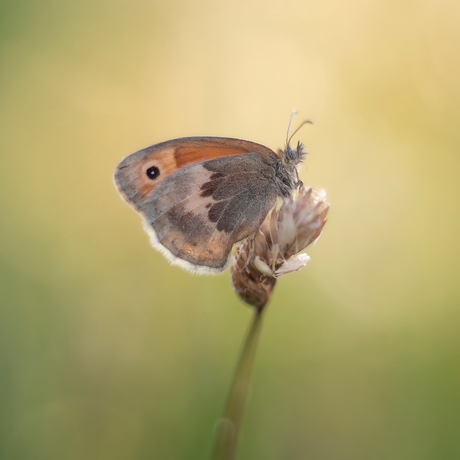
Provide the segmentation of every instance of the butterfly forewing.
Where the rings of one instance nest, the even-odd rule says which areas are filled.
[[[277,160],[276,154],[267,147],[253,142],[237,139],[213,137],[193,137],[176,139],[157,144],[138,151],[124,158],[117,166],[114,177],[115,182],[121,194],[129,204],[136,208],[143,203],[147,196],[172,174],[177,174],[189,165],[221,157],[240,155],[246,153],[255,152],[267,162],[271,163]],[[152,181],[146,173],[151,167],[158,168],[158,176]]]

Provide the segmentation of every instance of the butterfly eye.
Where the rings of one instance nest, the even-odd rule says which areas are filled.
[[[146,170],[146,174],[149,179],[153,180],[159,177],[160,173],[160,171],[158,167],[156,166],[151,166]]]
[[[292,160],[296,159],[297,153],[293,149],[289,148],[288,147],[287,153],[290,159]]]

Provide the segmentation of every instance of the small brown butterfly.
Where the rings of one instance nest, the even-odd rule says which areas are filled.
[[[286,148],[276,153],[263,145],[245,140],[217,137],[192,137],[169,140],[138,151],[124,158],[117,166],[114,176],[115,183],[121,195],[144,218],[144,226],[151,238],[152,245],[159,250],[173,263],[198,273],[223,271],[228,265],[232,248],[238,242],[255,233],[277,201],[277,197],[289,197],[294,190],[302,185],[298,177],[297,166],[307,155],[300,141],[294,150],[289,144],[291,138],[306,121],[286,140]]]

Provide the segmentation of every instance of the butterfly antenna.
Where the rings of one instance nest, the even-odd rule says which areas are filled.
[[[291,115],[288,127],[286,138],[286,145],[288,148],[289,144],[289,139],[290,141],[289,135],[290,127],[292,122],[293,116],[298,112],[294,109],[291,114]]]
[[[308,123],[309,124],[313,124],[313,122],[309,120],[305,120],[305,121],[301,123],[301,124],[294,132],[289,138],[287,142],[287,145],[289,145],[290,141],[295,134],[299,131],[301,127]],[[292,120],[292,115],[291,118]]]

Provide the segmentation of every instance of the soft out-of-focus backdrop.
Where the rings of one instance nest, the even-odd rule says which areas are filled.
[[[280,280],[265,319],[239,451],[240,459],[460,459],[460,289],[459,285],[460,113],[460,3],[455,1],[242,1],[40,1],[21,0],[0,2],[0,160],[1,164],[0,457],[6,459],[80,460],[203,459],[209,454],[213,425],[220,414],[250,313],[232,292],[228,275],[198,278],[170,265],[149,246],[138,216],[121,201],[112,183],[112,170],[123,156],[153,143],[181,136],[210,135],[246,138],[276,148],[283,146],[290,111],[295,107],[300,113],[293,125],[308,117],[315,122],[298,133],[310,154],[301,175],[306,184],[326,189],[332,209],[321,241],[307,252],[313,258],[305,269]]]

